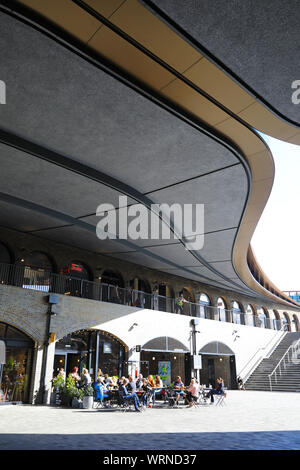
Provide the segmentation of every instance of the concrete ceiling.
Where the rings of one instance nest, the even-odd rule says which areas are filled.
[[[1,144],[0,149],[1,174],[0,179],[0,223],[5,226],[32,233],[41,237],[78,246],[157,269],[173,272],[179,275],[226,287],[239,288],[230,278],[237,278],[231,262],[231,251],[249,191],[247,174],[242,160],[232,151],[145,98],[109,75],[87,63],[39,32],[2,13],[0,20],[0,37],[2,54],[1,67],[1,78],[5,80],[9,95],[6,105],[0,108],[1,121],[12,137],[17,137],[68,158],[68,162],[78,162],[120,182],[121,186],[113,188],[73,170],[72,163],[68,169],[38,155],[33,155],[23,149]],[[123,185],[152,203],[205,203],[205,247],[196,254],[189,252],[179,240],[139,240],[135,243],[97,239],[95,229],[98,219],[95,215],[97,205],[107,202],[118,206],[118,197],[124,193],[118,189]],[[137,200],[129,195],[127,203],[132,204]]]
[[[38,30],[2,12],[0,17],[1,77],[6,83],[10,99],[0,109],[1,122],[6,124],[0,130],[0,156],[2,172],[0,178],[0,224],[53,240],[94,251],[195,280],[257,296],[257,289],[246,263],[246,255],[252,233],[269,194],[273,179],[272,156],[261,140],[219,105],[214,105],[195,90],[172,75],[177,70],[186,71],[187,79],[197,81],[197,65],[200,56],[202,67],[207,62],[198,51],[163,25],[156,24],[167,41],[156,43],[152,34],[150,43],[176,68],[170,72],[166,63],[162,66],[139,51],[139,43],[134,47],[106,28],[94,17],[68,0],[39,3],[35,0],[25,0],[28,5],[38,9],[53,21],[121,67],[117,72],[97,57],[93,64]],[[118,196],[127,194],[129,205],[139,201],[149,209],[151,203],[201,203],[205,205],[205,234],[204,249],[188,252],[181,240],[98,241],[94,229],[99,219],[94,214],[99,203],[109,202],[118,207]],[[143,40],[148,42],[149,15],[137,1],[129,2],[112,1],[107,11],[107,2],[88,0],[92,7],[134,29],[141,23]],[[124,69],[180,107],[172,107],[129,80],[124,84]],[[230,97],[237,91],[240,103],[248,104],[250,97],[230,84],[226,96]],[[132,6],[143,21],[133,22]],[[190,119],[183,109],[202,120]],[[242,265],[243,277],[235,268]],[[204,120],[216,130],[201,124]],[[233,258],[239,246],[238,260]],[[260,295],[269,294],[260,287]],[[118,7],[122,14],[118,20]]]
[[[241,83],[265,104],[284,118],[295,124],[300,124],[299,106],[293,104],[291,97],[295,90],[291,88],[292,82],[299,79],[299,69],[297,57],[299,57],[299,36],[300,10],[298,0],[261,2],[254,0],[200,0],[187,0],[183,2],[179,0],[141,0],[141,3],[152,9],[158,16],[171,23],[174,30],[180,31],[190,39],[194,46],[198,45],[200,52],[207,51],[210,56],[215,58],[218,64]]]

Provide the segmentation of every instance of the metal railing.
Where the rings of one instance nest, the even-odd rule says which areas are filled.
[[[282,371],[284,371],[288,365],[289,364],[294,362],[298,357],[300,353],[300,339],[294,344],[293,344],[289,347],[271,373],[268,375],[270,387],[270,391],[272,391],[272,377],[274,376],[275,383],[277,383],[277,377],[282,375]]]
[[[283,338],[287,333],[283,331],[284,325],[281,328],[282,334],[280,335],[275,334],[264,347],[260,347],[242,368],[237,375],[242,377],[244,383],[247,381],[253,372],[263,360],[270,357]],[[255,360],[255,362],[250,366],[251,362]],[[269,351],[266,354],[265,351]]]
[[[91,281],[68,275],[51,273],[43,269],[37,269],[25,266],[0,263],[0,284],[11,285],[43,292],[62,294],[94,300],[114,303],[141,308],[156,310],[172,313],[178,313],[186,315],[205,319],[249,326],[279,330],[282,328],[282,322],[278,320],[274,320],[267,318],[260,318],[256,315],[240,312],[234,309],[230,310],[199,303],[194,303],[186,301],[181,306],[177,304],[176,299],[160,295],[155,292],[149,293],[129,288],[124,288],[98,281]]]

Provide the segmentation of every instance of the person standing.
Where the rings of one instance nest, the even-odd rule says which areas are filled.
[[[187,301],[184,299],[183,292],[181,292],[179,296],[176,300],[175,314],[176,313],[184,314],[183,313],[183,304]]]

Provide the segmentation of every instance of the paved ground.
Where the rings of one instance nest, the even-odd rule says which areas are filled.
[[[227,407],[203,406],[197,409],[189,409],[185,407],[179,409],[153,408],[141,413],[104,410],[86,410],[24,405],[18,406],[0,406],[0,449],[92,449],[119,450],[127,449],[162,450],[173,449],[190,450],[233,449],[254,450],[281,449],[300,450],[300,393],[280,393],[244,391],[229,391],[226,399]]]

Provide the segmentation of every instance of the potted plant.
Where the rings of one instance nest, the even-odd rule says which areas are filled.
[[[86,409],[90,409],[93,407],[94,395],[94,390],[92,386],[91,385],[87,385],[82,388],[83,394],[83,408]]]
[[[70,373],[65,382],[59,389],[59,393],[61,401],[61,404],[65,406],[71,406],[72,400],[74,396],[77,397],[78,395],[78,390],[76,386],[75,380]]]
[[[84,391],[82,389],[78,389],[76,386],[75,389],[72,389],[72,402],[71,404],[72,408],[79,408],[82,401],[84,395]]]

